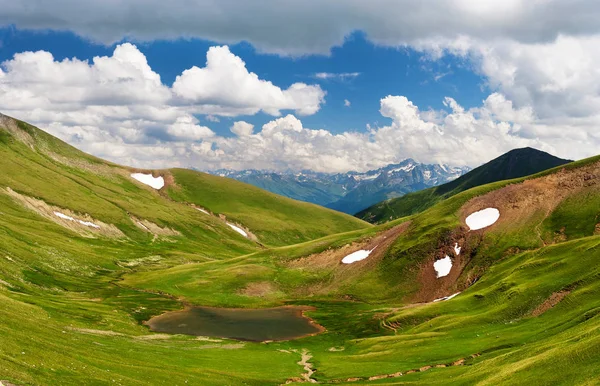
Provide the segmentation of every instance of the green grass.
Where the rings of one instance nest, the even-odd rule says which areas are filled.
[[[293,200],[267,192],[248,184],[225,178],[183,169],[174,169],[170,171],[175,178],[177,185],[168,190],[169,197],[176,201],[193,203],[203,207],[217,214],[225,214],[230,221],[244,225],[257,235],[260,241],[267,245],[277,246],[295,244],[325,236],[329,234],[338,233],[369,227],[368,223],[350,216],[312,204]]]
[[[10,187],[21,193],[120,227],[126,238],[85,237],[44,218],[0,190],[0,379],[20,385],[140,384],[277,385],[304,372],[298,363],[302,349],[310,351],[318,382],[344,382],[349,378],[388,374],[466,359],[465,365],[431,369],[392,379],[369,382],[362,380],[353,384],[419,383],[424,384],[596,384],[600,376],[600,236],[594,234],[600,211],[600,195],[595,185],[570,195],[550,213],[536,213],[518,222],[518,226],[493,228],[482,237],[467,235],[465,254],[471,259],[455,286],[463,286],[471,274],[480,279],[451,301],[416,305],[410,303],[420,285],[416,272],[447,244],[460,225],[458,211],[472,198],[523,180],[504,181],[473,188],[440,202],[419,214],[375,227],[315,206],[284,199],[228,180],[184,170],[171,170],[176,184],[164,195],[129,180],[127,169],[90,157],[34,128],[20,125],[36,142],[35,151],[8,131],[0,130],[0,188]],[[160,336],[149,331],[141,322],[166,311],[180,309],[186,304],[237,307],[263,307],[290,304],[314,305],[317,309],[308,314],[327,329],[323,334],[288,342],[240,344],[232,340],[210,341],[184,336]],[[378,264],[341,273],[338,266],[292,268],[292,260],[373,236],[406,220],[411,223]],[[191,202],[243,224],[255,232],[265,247],[239,236],[216,217],[207,216],[191,208]],[[182,235],[154,238],[132,224],[129,214],[178,230]],[[530,313],[558,291],[571,291],[561,302],[536,318]],[[256,282],[270,282],[275,290],[262,297],[242,295],[241,289]],[[567,171],[600,161],[598,157],[567,165]],[[308,297],[306,288],[326,288]]]

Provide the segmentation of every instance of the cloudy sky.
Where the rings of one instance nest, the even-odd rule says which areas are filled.
[[[566,158],[578,159],[600,153],[600,2],[588,0],[440,0],[432,2],[400,0],[304,0],[300,1],[184,0],[169,2],[154,0],[35,0],[25,1],[0,0],[0,112],[31,122],[89,153],[123,164],[149,168],[174,167],[295,170],[306,169],[331,172],[372,169],[410,157],[426,163],[476,166],[513,148],[532,146]]]

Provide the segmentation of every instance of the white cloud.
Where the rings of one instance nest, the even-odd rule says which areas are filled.
[[[344,81],[358,77],[361,73],[357,72],[345,73],[336,73],[324,72],[314,73],[313,77],[318,79],[325,80],[339,80]]]
[[[209,48],[207,55],[206,67],[200,68],[195,66],[185,71],[177,77],[173,85],[173,93],[187,103],[214,107],[222,115],[255,114],[261,110],[271,115],[280,115],[280,110],[295,110],[298,115],[310,115],[316,113],[324,99],[325,93],[318,85],[307,85],[303,83],[296,83],[290,86],[287,90],[283,90],[268,81],[259,79],[257,75],[248,71],[242,59],[231,53],[227,46]]]
[[[255,126],[251,124],[244,121],[236,121],[230,129],[233,133],[240,137],[252,135],[254,127]]]
[[[133,44],[125,43],[116,47],[112,56],[96,57],[90,62],[73,59],[58,61],[47,51],[23,52],[4,62],[0,71],[0,111],[48,128],[54,133],[74,144],[108,158],[124,157],[122,146],[133,145],[139,146],[159,144],[164,141],[196,141],[214,136],[211,129],[200,124],[194,115],[207,113],[206,121],[218,121],[217,115],[253,114],[261,110],[278,116],[283,109],[295,110],[298,114],[312,114],[320,108],[324,93],[319,87],[295,83],[285,91],[247,71],[241,60],[223,47],[216,48],[209,53],[210,75],[214,77],[209,84],[190,78],[191,86],[180,77],[177,82],[177,90],[184,89],[190,93],[194,93],[194,86],[201,87],[203,94],[197,99],[184,104],[171,88],[162,83],[159,75],[150,68],[144,55]],[[231,71],[231,63],[242,65],[243,69],[228,79],[223,79],[223,71]],[[140,164],[146,157],[131,159],[135,164]],[[236,90],[236,92],[218,91],[221,89]],[[110,142],[115,146],[102,145]]]
[[[596,49],[600,38],[559,37],[556,41],[542,44],[501,41],[487,42],[471,39],[422,41],[415,47],[431,53],[431,57],[452,54],[468,58],[498,92],[492,93],[478,108],[464,109],[455,99],[445,98],[445,110],[421,110],[404,96],[388,96],[381,100],[380,112],[390,123],[382,127],[370,128],[365,133],[347,132],[336,134],[323,130],[306,128],[296,116],[289,114],[267,123],[255,131],[251,124],[237,120],[231,129],[237,137],[220,137],[194,117],[201,114],[214,115],[254,114],[260,110],[277,116],[282,110],[293,110],[297,115],[315,112],[320,107],[324,93],[319,87],[297,83],[284,90],[248,71],[243,61],[221,46],[210,50],[206,67],[190,69],[179,77],[172,88],[166,86],[149,66],[143,54],[132,44],[119,45],[111,57],[97,57],[90,63],[73,59],[57,61],[47,51],[21,53],[4,63],[0,73],[0,111],[38,125],[86,151],[119,163],[145,167],[194,166],[202,169],[229,168],[308,169],[322,171],[367,170],[412,157],[425,162],[477,165],[515,147],[532,146],[569,158],[579,158],[595,154],[600,145],[599,124],[600,56]]]
[[[216,134],[210,129],[210,128],[198,125],[198,120],[194,117],[189,115],[185,115],[177,118],[175,123],[168,126],[167,132],[173,136],[182,139],[195,140],[199,140],[212,137]]]
[[[349,107],[351,106],[351,102],[347,99],[344,100],[344,105],[345,107]]]

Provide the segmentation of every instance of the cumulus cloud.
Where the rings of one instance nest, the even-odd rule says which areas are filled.
[[[347,99],[344,100],[344,105],[345,107],[349,107],[351,106],[351,102]]]
[[[210,128],[198,125],[198,118],[188,115],[177,117],[176,122],[168,126],[167,132],[173,136],[181,139],[198,140],[213,137],[215,134]]]
[[[108,157],[121,155],[117,145],[111,153],[97,144],[107,142],[117,144],[153,144],[168,140],[199,141],[213,136],[214,132],[204,125],[200,125],[195,115],[208,114],[206,121],[218,122],[218,115],[254,114],[261,110],[279,116],[281,110],[292,110],[299,114],[311,114],[319,110],[324,94],[320,87],[297,83],[284,90],[246,70],[242,60],[230,52],[227,47],[215,47],[209,51],[207,65],[203,70],[196,67],[184,72],[177,80],[172,88],[162,83],[160,76],[150,68],[144,55],[134,44],[127,43],[116,46],[112,56],[96,57],[90,62],[74,58],[58,61],[47,51],[17,53],[11,60],[3,62],[0,71],[0,111],[46,127],[70,142],[92,147]]]
[[[179,97],[187,104],[210,106],[223,115],[255,114],[261,110],[271,115],[280,115],[280,110],[294,110],[301,115],[308,115],[316,113],[324,99],[325,93],[318,85],[307,85],[303,83],[296,83],[284,90],[248,71],[243,60],[230,52],[227,46],[209,48],[207,55],[206,67],[200,68],[195,66],[185,71],[176,78],[172,88],[175,95]]]
[[[495,91],[477,107],[465,109],[454,99],[446,98],[442,110],[421,110],[405,96],[387,96],[380,101],[380,113],[389,122],[382,127],[369,127],[366,132],[343,132],[335,135],[326,130],[305,127],[298,116],[316,112],[323,103],[324,91],[318,86],[297,83],[283,89],[249,71],[244,62],[224,46],[210,49],[205,67],[194,67],[182,73],[172,87],[163,84],[159,75],[150,68],[143,54],[132,44],[119,44],[112,56],[94,58],[91,62],[69,59],[58,61],[45,51],[19,53],[0,67],[0,111],[38,125],[86,151],[113,161],[134,166],[160,168],[172,166],[195,167],[202,169],[231,168],[308,169],[329,172],[372,169],[410,157],[423,161],[475,166],[515,147],[532,146],[569,158],[578,158],[595,154],[600,144],[600,135],[596,128],[600,123],[600,85],[598,44],[600,37],[561,37],[541,43],[497,39],[493,41],[470,38],[420,40],[412,46],[429,54],[431,61],[445,54],[468,58]],[[206,115],[207,122],[219,115],[229,116],[264,112],[278,117],[285,109],[295,112],[277,118],[256,129],[245,121],[236,121],[231,128],[236,137],[221,137],[195,116]]]
[[[255,126],[251,124],[244,121],[236,121],[238,122],[234,122],[234,123],[230,129],[233,133],[240,137],[252,135],[254,127]]]
[[[204,165],[205,170],[223,167],[237,169],[248,168],[312,170],[328,172],[338,172],[352,170],[367,170],[403,160],[409,156],[421,161],[475,166],[516,147],[532,146],[548,151],[555,151],[554,144],[521,136],[522,131],[536,126],[535,118],[529,109],[516,110],[502,94],[492,94],[478,108],[464,109],[455,99],[445,98],[446,109],[437,111],[430,110],[423,112],[404,96],[387,96],[380,101],[380,114],[391,121],[388,125],[371,129],[366,132],[344,132],[336,135],[326,130],[306,128],[296,116],[288,115],[266,123],[257,134],[228,138],[218,137],[212,138],[212,145],[194,149],[193,153],[198,165]],[[572,147],[580,145],[576,138],[569,141]]]

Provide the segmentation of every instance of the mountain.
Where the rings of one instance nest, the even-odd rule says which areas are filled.
[[[352,214],[382,200],[398,197],[407,193],[438,185],[457,178],[470,169],[463,167],[459,168],[442,165],[430,165],[418,163],[410,158],[402,162],[364,173],[354,172],[330,174],[308,171],[296,172],[278,172],[251,170],[235,171],[223,169],[210,172],[214,174],[231,178],[248,183],[266,190],[292,198],[313,203],[347,213]]]
[[[600,357],[600,156],[567,164],[529,176],[477,186],[440,201],[416,215],[375,226],[343,214],[269,193],[238,181],[182,169],[142,170],[121,166],[90,156],[23,122],[0,115],[0,354],[0,382],[4,385],[84,385],[88,384],[157,385],[277,385],[297,382],[331,384],[406,383],[436,385],[509,384],[587,385],[597,383]],[[156,328],[156,319],[171,323],[168,329]],[[260,329],[264,335],[259,339],[244,338]],[[287,333],[285,340],[272,334]]]
[[[572,161],[559,158],[542,151],[530,147],[512,150],[473,170],[452,181],[439,186],[410,193],[398,198],[386,200],[361,211],[356,214],[357,217],[373,223],[383,222],[420,212],[430,207],[437,202],[474,187],[498,181],[522,177],[568,163]]]

